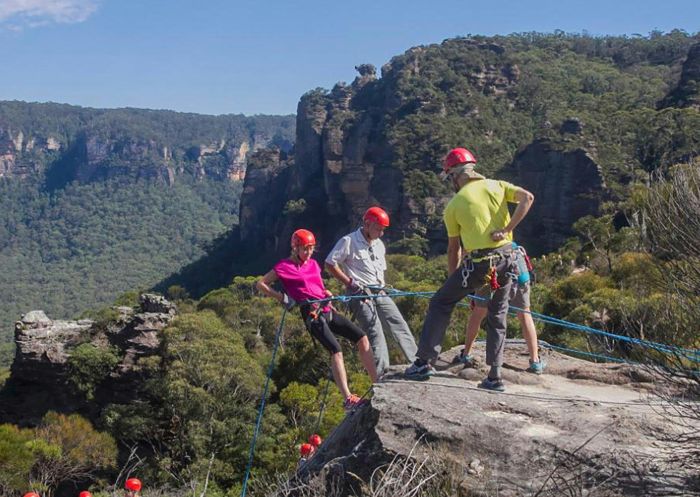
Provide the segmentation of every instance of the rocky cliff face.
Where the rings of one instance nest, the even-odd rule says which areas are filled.
[[[358,68],[360,74],[351,85],[337,84],[328,95],[312,91],[301,98],[297,113],[297,136],[293,160],[282,160],[276,151],[261,154],[252,158],[241,201],[240,227],[242,243],[274,249],[269,253],[276,257],[288,252],[288,241],[294,229],[303,226],[316,231],[322,249],[329,248],[336,237],[356,224],[367,207],[374,204],[381,204],[395,214],[394,221],[400,222],[401,192],[401,174],[382,159],[387,153],[385,146],[377,135],[380,130],[377,123],[379,108],[365,107],[361,102],[364,97],[372,95],[371,87],[376,80],[375,69],[366,65]]]
[[[536,199],[530,212],[518,228],[516,237],[533,253],[543,253],[555,250],[569,237],[575,234],[571,226],[574,221],[586,215],[598,215],[599,207],[604,197],[606,187],[602,171],[589,152],[580,148],[569,151],[558,150],[549,142],[541,139],[521,149],[515,157],[511,167],[516,171],[517,177],[516,183],[534,194]],[[575,126],[569,122],[568,127]]]
[[[659,381],[648,371],[628,365],[596,364],[551,352],[544,355],[548,363],[547,375],[537,376],[526,373],[527,351],[523,343],[508,343],[504,370],[507,392],[499,395],[475,388],[488,371],[486,366],[465,369],[452,363],[459,349],[445,352],[438,363],[439,373],[426,382],[411,382],[390,374],[374,386],[371,402],[351,415],[326,439],[320,449],[298,473],[301,482],[320,491],[304,495],[358,495],[369,487],[384,486],[384,495],[406,495],[401,488],[420,492],[435,484],[444,494],[468,497],[499,495],[503,497],[580,495],[641,496],[696,495],[700,488],[693,469],[674,462],[674,455],[685,450],[674,441],[680,427],[663,414],[662,403],[647,397]],[[393,472],[383,478],[389,464],[394,460]],[[476,355],[483,357],[483,347]]]
[[[23,178],[41,171],[42,167],[40,157],[58,151],[61,147],[60,143],[53,137],[33,137],[26,139],[23,131],[16,131],[0,122],[0,177],[19,177]]]
[[[16,354],[11,369],[11,376],[0,394],[0,423],[9,422],[24,425],[35,424],[49,410],[64,412],[80,412],[94,418],[108,403],[127,403],[138,397],[142,383],[146,378],[138,361],[158,354],[160,350],[160,331],[167,326],[176,314],[176,307],[159,295],[145,294],[140,297],[140,308],[117,307],[118,319],[109,325],[88,320],[76,321],[50,320],[43,311],[33,311],[26,314],[15,325]],[[119,358],[119,362],[97,386],[93,401],[88,404],[71,383],[69,360],[76,347],[88,343],[101,350],[111,348]]]
[[[661,104],[661,107],[673,107],[692,108],[700,110],[700,43],[692,46],[683,65],[680,80],[677,87],[668,95]]]

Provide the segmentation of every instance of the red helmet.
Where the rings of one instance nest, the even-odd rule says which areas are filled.
[[[390,223],[389,217],[387,213],[382,209],[378,207],[370,207],[365,213],[363,217],[363,221],[368,221],[375,222],[384,227],[389,227]]]
[[[292,234],[291,241],[291,247],[295,248],[300,246],[303,247],[316,244],[315,236],[311,231],[304,229],[298,229]]]
[[[468,150],[464,148],[453,148],[447,155],[444,159],[443,164],[443,171],[448,172],[451,168],[461,164],[469,163],[476,164],[477,161],[474,155]]]
[[[322,441],[321,437],[317,434],[311,434],[309,438],[309,442],[312,446],[317,447],[321,445]]]
[[[88,491],[82,491],[79,493],[79,497],[92,497],[92,494]]]
[[[24,493],[24,497],[40,497],[39,494],[38,494],[34,492],[30,492],[25,494]]]
[[[125,485],[125,489],[137,492],[141,490],[142,486],[142,484],[140,480],[136,478],[131,478],[126,480]]]
[[[314,446],[308,443],[305,443],[300,445],[300,453],[302,457],[306,457],[311,455],[315,451]]]

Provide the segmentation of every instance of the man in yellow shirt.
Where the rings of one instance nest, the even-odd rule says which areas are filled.
[[[512,232],[526,215],[534,200],[532,193],[504,181],[491,180],[473,171],[477,160],[469,150],[462,148],[455,148],[446,156],[443,166],[443,175],[450,180],[456,193],[447,206],[443,216],[448,235],[448,279],[436,293],[431,300],[421,334],[416,361],[404,372],[407,379],[428,379],[434,372],[431,364],[438,358],[443,340],[453,309],[460,300],[487,285],[491,287],[491,298],[488,305],[486,361],[491,367],[488,376],[478,386],[489,390],[500,391],[505,390],[501,377],[509,292],[516,269],[512,243]],[[511,219],[508,208],[508,202],[518,204]]]

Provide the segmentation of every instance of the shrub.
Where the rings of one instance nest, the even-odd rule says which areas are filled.
[[[85,343],[77,347],[73,352],[68,360],[69,370],[69,379],[76,389],[85,395],[88,400],[93,400],[95,390],[104,379],[119,362],[119,358],[112,349],[99,348],[89,343]]]

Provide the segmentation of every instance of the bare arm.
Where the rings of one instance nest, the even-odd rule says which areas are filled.
[[[447,252],[448,258],[448,276],[452,274],[458,267],[460,263],[461,259],[462,252],[460,240],[459,236],[455,237],[448,237],[448,248]]]
[[[496,241],[504,239],[507,234],[512,232],[524,218],[530,209],[534,200],[534,195],[530,192],[519,187],[515,194],[515,199],[518,204],[509,223],[502,229],[494,231],[491,235],[492,239]]]
[[[352,280],[351,278],[347,276],[337,264],[336,265],[330,264],[327,261],[325,264],[325,268],[332,276],[338,280],[345,286],[349,286]]]
[[[256,286],[258,290],[267,296],[274,298],[282,303],[284,298],[284,294],[275,290],[270,286],[278,279],[276,274],[272,269],[260,279],[257,281]]]

